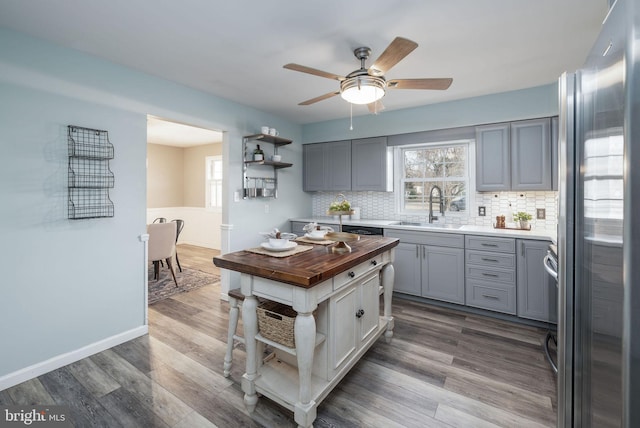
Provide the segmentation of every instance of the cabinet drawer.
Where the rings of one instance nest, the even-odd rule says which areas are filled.
[[[464,248],[464,235],[451,233],[429,232],[424,232],[412,230],[385,229],[384,235],[388,237],[398,238],[401,242],[406,243],[421,244],[435,246],[460,248]]]
[[[516,284],[516,273],[515,269],[507,269],[485,268],[481,266],[471,265],[466,265],[466,278],[473,278],[488,281],[498,281],[515,286]]]
[[[465,235],[465,248],[468,250],[480,250],[496,252],[515,253],[515,239],[511,238],[487,237],[483,236]]]
[[[511,285],[507,285],[472,279],[467,279],[466,286],[466,305],[510,314],[516,314],[516,287]]]
[[[505,269],[514,269],[516,265],[516,259],[515,254],[496,253],[483,251],[467,250],[466,253],[466,263],[480,265],[487,268],[491,268],[495,267]]]
[[[375,269],[380,269],[384,262],[384,254],[379,254],[373,258],[354,267],[338,274],[333,279],[333,291],[338,290],[347,284],[361,277],[365,274]]]

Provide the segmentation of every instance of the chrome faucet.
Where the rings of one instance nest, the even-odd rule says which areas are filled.
[[[439,209],[441,214],[444,215],[444,208],[443,197],[441,188],[435,185],[430,189],[429,202],[429,215],[428,222],[433,224],[433,221],[439,218],[433,215],[433,202],[434,190],[437,190],[438,194],[439,202]]]

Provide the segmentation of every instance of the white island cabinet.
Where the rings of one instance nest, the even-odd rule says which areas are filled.
[[[360,241],[349,243],[353,251],[343,254],[334,254],[329,247],[317,245],[311,250],[288,257],[278,258],[241,251],[213,258],[216,266],[241,272],[240,287],[245,298],[242,309],[246,351],[246,370],[242,380],[245,404],[250,412],[254,411],[260,394],[293,411],[295,420],[299,427],[311,427],[316,417],[317,407],[322,401],[382,334],[389,342],[393,334],[393,319],[391,311],[394,271],[392,263],[398,239],[378,237],[361,237]],[[265,338],[259,333],[257,315],[258,297],[290,305],[297,313],[294,324],[295,348],[290,348]],[[272,345],[276,355],[265,363],[262,359],[264,344]],[[384,303],[382,316],[379,312],[381,295]]]

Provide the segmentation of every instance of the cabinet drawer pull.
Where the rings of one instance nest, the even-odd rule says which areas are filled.
[[[355,273],[352,271],[351,270],[348,274],[348,275],[350,278],[354,278],[355,277]]]
[[[494,274],[483,272],[482,275],[485,276],[490,277],[494,277],[496,278],[500,276],[496,274]]]
[[[491,262],[499,262],[499,260],[495,259],[486,258],[482,257],[481,259],[482,261]]]
[[[499,300],[499,297],[491,295],[483,294],[482,293],[482,297],[489,299],[495,300]]]
[[[376,266],[378,265],[376,264],[378,264],[376,260],[372,260],[371,263],[371,265]]]
[[[365,311],[363,309],[359,309],[356,313],[356,318],[360,318],[364,315]]]
[[[481,243],[482,246],[489,247],[498,247],[498,245],[497,244],[487,243]]]

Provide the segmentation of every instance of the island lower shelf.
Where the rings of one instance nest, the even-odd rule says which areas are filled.
[[[295,405],[299,400],[300,381],[298,367],[294,364],[285,361],[276,355],[263,364],[260,370],[260,375],[255,382],[256,391],[291,411],[295,411]],[[378,327],[358,351],[350,357],[346,363],[341,365],[340,370],[333,374],[329,373],[324,377],[319,374],[312,374],[310,386],[311,390],[311,399],[316,405],[320,404],[377,340],[385,333],[388,323],[383,317],[379,317]],[[278,349],[283,350],[281,344]]]

